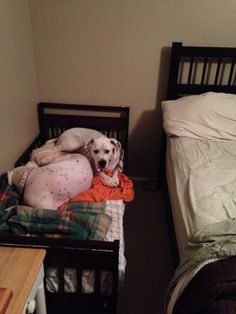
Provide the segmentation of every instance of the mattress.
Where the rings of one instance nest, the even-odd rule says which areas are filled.
[[[171,204],[180,259],[180,265],[182,265],[192,257],[203,244],[195,241],[195,235],[204,230],[210,229],[209,226],[215,223],[230,220],[234,220],[236,216],[236,141],[221,141],[203,140],[184,137],[169,137],[167,147],[167,177]],[[208,259],[201,263],[195,268],[191,269],[184,274],[177,283],[170,298],[167,310],[168,314],[172,313],[175,303],[191,280],[205,265],[228,257],[218,257]]]
[[[198,245],[193,239],[194,235],[201,230],[212,224],[228,219],[234,219],[236,216],[236,141],[216,141],[204,139],[195,139],[187,137],[168,137],[167,160],[167,176],[171,203],[176,235],[181,264],[193,255]]]
[[[124,253],[124,241],[123,222],[123,218],[125,207],[125,203],[121,200],[110,200],[106,202],[105,213],[111,217],[112,221],[106,236],[107,240],[110,241],[119,240],[119,275],[120,282],[123,282],[124,278],[126,265],[126,261]],[[64,271],[64,291],[70,293],[76,293],[79,286],[77,282],[77,276],[76,269],[70,268],[65,268]],[[59,272],[57,268],[48,267],[45,271],[46,281],[46,289],[50,292],[54,293],[59,291]],[[93,293],[95,286],[95,271],[91,269],[84,269],[82,272],[82,293]],[[101,274],[101,290],[102,294],[106,295],[110,295],[112,292],[112,273],[108,271],[103,271]]]
[[[105,212],[107,214],[112,218],[112,222],[110,227],[106,236],[108,241],[113,241],[117,239],[119,240],[119,271],[120,279],[123,280],[125,272],[126,265],[126,261],[124,253],[125,250],[124,241],[123,221],[123,217],[125,209],[125,203],[121,200],[108,200],[110,201],[106,201],[106,205]]]

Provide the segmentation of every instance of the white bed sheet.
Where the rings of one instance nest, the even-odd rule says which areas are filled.
[[[194,233],[211,224],[230,218],[236,218],[236,141],[218,141],[195,139],[184,137],[168,137],[167,162],[167,175],[174,222],[180,258],[180,263],[182,263],[192,255],[195,249],[198,244],[192,240]]]
[[[106,201],[106,205],[105,212],[107,214],[112,218],[112,222],[110,227],[106,236],[108,241],[120,240],[119,241],[119,270],[120,280],[124,279],[125,270],[126,266],[126,261],[124,253],[125,250],[124,241],[123,218],[125,209],[125,205],[124,201],[120,199],[121,200],[112,200]]]

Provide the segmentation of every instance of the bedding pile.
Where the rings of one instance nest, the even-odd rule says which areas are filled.
[[[164,126],[167,136],[167,175],[170,198],[180,259],[180,263],[169,286],[166,301],[166,310],[168,314],[172,313],[176,304],[179,305],[187,299],[181,299],[182,294],[188,297],[193,295],[190,289],[193,278],[200,278],[207,265],[214,271],[215,261],[222,261],[236,255],[236,132],[236,95],[209,92],[201,95],[183,97],[175,101],[167,101],[162,103]],[[224,276],[215,277],[219,286],[224,287],[223,283],[228,281],[226,272]]]
[[[57,211],[50,209],[33,208],[28,206],[20,205],[21,195],[13,184],[9,186],[6,173],[0,176],[0,232],[7,234],[14,234],[18,235],[23,234],[45,235],[49,234],[54,235],[61,235],[69,237],[75,237],[80,239],[101,240],[105,240],[107,232],[111,224],[111,217],[105,213],[105,202],[96,203],[88,202],[72,202],[61,211]]]
[[[125,273],[126,261],[124,254],[123,218],[125,207],[125,202],[133,201],[134,195],[133,184],[131,180],[121,172],[118,173],[119,183],[116,187],[108,187],[100,176],[93,177],[92,168],[87,158],[80,154],[74,153],[74,149],[79,149],[90,136],[98,137],[102,134],[92,129],[73,128],[64,132],[56,139],[49,140],[42,146],[33,150],[30,160],[26,165],[14,169],[0,176],[0,232],[4,234],[25,235],[52,237],[62,237],[91,240],[101,240],[110,241],[119,240],[119,277],[122,282]],[[64,292],[75,293],[80,285],[77,281],[76,269],[64,268]],[[59,291],[60,277],[57,268],[45,268],[47,291],[54,293]],[[95,281],[95,270],[84,269],[82,275],[82,293],[93,293]],[[101,271],[101,294],[106,295],[112,295],[112,271]],[[34,183],[36,190],[31,191],[31,195],[36,195],[37,202],[27,203],[26,193]],[[35,183],[36,179],[29,180],[33,169],[36,174],[38,169],[42,176],[42,180]],[[56,196],[57,202],[46,201],[52,199]],[[64,162],[63,166],[59,163],[63,158]],[[41,207],[31,204],[43,204]],[[105,172],[111,176],[112,172]],[[50,207],[45,204],[56,205]],[[42,198],[38,197],[41,191]]]
[[[121,282],[124,280],[126,261],[124,254],[123,218],[125,207],[124,199],[127,202],[132,200],[134,196],[133,183],[124,174],[120,174],[121,181],[117,188],[107,188],[96,176],[93,181],[93,186],[87,192],[81,194],[81,201],[79,195],[64,203],[58,210],[34,208],[20,204],[22,196],[14,185],[9,185],[6,172],[0,176],[0,233],[6,234],[25,235],[37,235],[49,237],[66,237],[90,240],[100,240],[113,241],[119,238],[119,277]],[[46,268],[46,286],[48,291],[54,293],[59,291],[59,281],[58,270],[55,268]],[[77,277],[74,273],[74,269],[65,269],[64,274],[65,285],[64,288],[65,292],[75,293],[77,289]],[[84,270],[82,277],[82,285],[83,293],[93,293],[95,278],[95,273],[91,270]],[[112,274],[108,271],[103,271],[101,275],[101,293],[109,296],[112,292]]]
[[[102,177],[98,176],[94,176],[92,181],[92,185],[90,189],[71,198],[58,207],[58,209],[64,209],[64,206],[66,206],[71,202],[77,201],[94,202],[98,202],[110,200],[122,200],[126,202],[129,202],[133,200],[134,196],[133,184],[131,180],[126,176],[120,172],[118,174],[119,181],[119,185],[117,187],[111,188],[106,185]],[[111,176],[111,172],[107,171],[105,172]]]

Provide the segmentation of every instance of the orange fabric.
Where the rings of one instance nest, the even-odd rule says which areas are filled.
[[[113,188],[106,186],[101,176],[94,176],[92,183],[92,187],[86,191],[73,197],[66,201],[59,207],[60,209],[67,205],[71,202],[81,201],[88,202],[99,202],[109,200],[122,199],[127,202],[131,202],[134,198],[134,194],[133,183],[127,176],[120,172],[118,174],[120,184],[118,186]]]

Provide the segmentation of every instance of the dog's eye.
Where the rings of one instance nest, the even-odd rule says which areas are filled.
[[[109,154],[110,150],[104,150],[105,155],[106,154]]]
[[[99,150],[94,150],[94,153],[97,154],[99,153]]]

